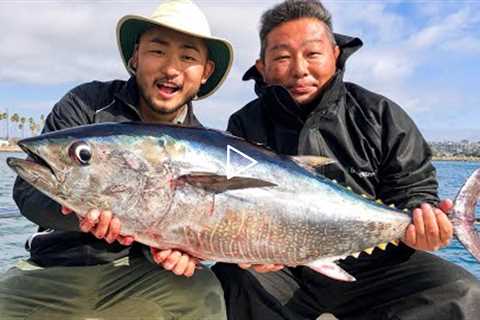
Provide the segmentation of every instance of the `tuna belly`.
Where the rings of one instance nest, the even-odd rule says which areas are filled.
[[[365,209],[355,207],[357,214],[350,214],[354,208],[341,209],[327,208],[322,211],[311,203],[311,199],[304,197],[303,201],[292,201],[289,194],[276,193],[261,188],[254,190],[242,190],[213,194],[209,193],[195,194],[191,189],[177,194],[168,214],[163,218],[162,222],[140,235],[144,243],[161,248],[177,248],[202,259],[234,263],[246,263],[261,264],[272,263],[292,266],[305,265],[329,277],[345,281],[354,281],[353,277],[336,265],[335,261],[351,254],[397,238],[409,222],[408,218],[391,217],[383,212],[358,212]],[[383,216],[383,220],[378,217]]]
[[[292,266],[305,264],[314,261],[323,255],[319,244],[325,243],[324,228],[313,224],[309,212],[298,206],[298,202],[289,200],[288,194],[261,189],[251,191],[243,190],[215,195],[215,208],[209,226],[210,231],[210,253],[216,260],[230,262],[240,262],[260,264],[265,263],[278,263]]]
[[[402,214],[392,216],[383,212],[372,213],[370,208],[367,214],[351,214],[353,208],[333,208],[320,210],[307,201],[293,201],[285,194],[260,189],[253,192],[244,190],[214,195],[214,210],[210,216],[203,218],[197,231],[208,234],[207,246],[202,248],[210,256],[221,261],[260,263],[280,263],[288,265],[303,265],[322,258],[345,256],[399,238],[409,222],[409,218]],[[360,210],[357,205],[356,212]]]

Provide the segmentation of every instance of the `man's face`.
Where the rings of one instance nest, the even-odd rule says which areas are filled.
[[[214,69],[214,63],[208,59],[208,51],[206,45],[201,39],[165,28],[158,27],[151,29],[142,35],[138,45],[135,50],[131,64],[136,71],[136,79],[140,94],[140,108],[143,114],[175,117],[181,107],[196,95],[201,85],[205,83]]]
[[[328,34],[328,30],[325,24],[317,19],[309,18],[302,18],[284,23],[273,29],[267,36],[265,55],[264,60],[257,60],[256,67],[263,76],[265,82],[270,85],[280,85],[285,87],[298,104],[307,104],[316,98],[325,84],[334,74],[336,70],[336,60],[339,54],[339,48],[333,45]]]

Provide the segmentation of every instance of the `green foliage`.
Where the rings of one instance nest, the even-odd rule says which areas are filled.
[[[0,130],[0,137],[11,138],[19,138],[19,134],[23,138],[29,135],[32,136],[37,135],[43,127],[45,123],[45,115],[41,114],[39,120],[37,121],[32,117],[28,117],[28,118],[17,113],[10,114],[7,112],[0,112],[0,128],[4,128]]]

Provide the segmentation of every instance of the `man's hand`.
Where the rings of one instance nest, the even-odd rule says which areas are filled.
[[[185,253],[175,250],[167,249],[169,250],[162,250],[154,248],[150,248],[152,256],[155,262],[160,265],[165,269],[171,271],[177,275],[182,275],[186,277],[191,277],[194,273],[198,262],[199,262],[197,258],[192,257]]]
[[[116,241],[123,245],[128,246],[134,242],[134,238],[130,236],[120,236],[121,228],[121,224],[119,219],[113,216],[111,211],[106,210],[90,209],[87,213],[84,218],[80,218],[80,228],[82,232],[91,233],[99,239],[104,239],[109,243]],[[61,210],[62,214],[66,215],[73,212],[70,208],[62,207]]]
[[[284,268],[284,265],[276,264],[239,264],[239,267],[243,269],[253,268],[256,272],[262,273],[271,272],[275,272],[280,270]]]
[[[420,207],[413,210],[413,223],[409,225],[402,241],[409,246],[417,250],[430,251],[434,251],[439,249],[448,245],[453,235],[453,227],[446,214],[452,209],[453,205],[452,201],[447,199],[440,202],[438,208],[433,208],[428,204],[423,203]]]

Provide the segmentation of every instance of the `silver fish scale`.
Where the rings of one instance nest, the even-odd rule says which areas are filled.
[[[204,224],[211,222],[209,229],[213,244],[208,254],[221,261],[271,263],[281,261],[286,264],[291,265],[305,264],[322,257],[346,255],[360,251],[395,238],[403,229],[410,220],[403,215],[397,220],[378,222],[366,219],[350,220],[342,214],[332,217],[328,214],[322,214],[314,209],[306,210],[297,215],[292,215],[292,208],[279,201],[271,203],[262,201],[263,197],[259,196],[257,202],[251,192],[247,192],[248,198],[241,196],[246,191],[221,193],[215,197],[215,210],[212,217],[205,220]]]
[[[30,146],[33,153],[37,145],[43,144],[43,148],[53,150],[45,153],[45,159],[57,168],[68,167],[69,175],[63,185],[64,189],[71,189],[67,196],[58,196],[58,187],[43,191],[81,214],[92,208],[111,209],[121,221],[123,232],[148,245],[163,248],[178,248],[200,258],[229,262],[280,263],[291,265],[303,265],[323,257],[336,257],[356,252],[399,237],[410,220],[407,216],[359,198],[331,183],[312,174],[287,157],[280,157],[268,151],[216,131],[157,126],[134,126],[118,125],[95,126],[97,132],[111,134],[98,137],[92,136],[92,126],[85,130],[85,137],[80,138],[82,129],[75,129],[75,136],[91,146],[94,151],[93,161],[86,167],[70,162],[68,154],[64,154],[71,142],[60,132],[57,145],[51,134],[47,140],[40,137]],[[225,175],[226,147],[230,144],[259,162],[238,177],[240,189],[221,179]],[[209,180],[216,185],[217,189],[208,187]],[[194,179],[203,173],[205,180]]]

